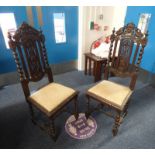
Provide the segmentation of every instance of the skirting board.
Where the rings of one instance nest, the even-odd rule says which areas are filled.
[[[50,66],[52,69],[53,75],[60,74],[66,72],[73,71],[71,70],[76,70],[77,68],[77,61],[72,61],[63,63],[55,64],[51,64]],[[0,87],[7,85],[8,85],[20,82],[19,79],[19,77],[17,71],[8,73],[2,74],[0,74]]]
[[[138,77],[138,79],[144,83],[149,83],[153,85],[155,85],[155,73],[152,73],[147,71],[143,69],[140,69]]]

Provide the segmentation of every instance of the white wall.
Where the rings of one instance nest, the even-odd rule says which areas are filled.
[[[86,53],[90,51],[90,49],[89,51],[92,42],[100,37],[105,35],[106,36],[111,34],[112,30],[115,27],[117,29],[124,25],[124,21],[126,13],[126,6],[119,7],[107,6],[79,6],[79,37],[78,64],[78,68],[79,70],[83,70],[84,68],[84,53]],[[89,29],[90,21],[94,21],[101,26],[101,30],[97,31],[98,30],[91,30]],[[104,31],[104,26],[108,26],[110,28],[106,31]],[[101,13],[103,16],[103,20],[101,20],[100,21],[99,16]]]

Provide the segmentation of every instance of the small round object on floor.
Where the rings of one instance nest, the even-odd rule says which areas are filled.
[[[97,124],[94,118],[91,115],[87,120],[84,113],[80,113],[79,116],[78,120],[75,119],[74,115],[71,115],[67,120],[65,125],[65,129],[68,134],[72,137],[76,139],[86,139],[92,137],[95,133],[97,128]]]

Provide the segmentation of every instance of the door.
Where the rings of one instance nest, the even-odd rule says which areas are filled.
[[[42,8],[41,6],[42,18],[42,23],[41,27],[45,36],[46,41],[46,45],[49,62],[50,64],[54,64],[72,61],[76,61],[78,57],[78,7],[71,6],[65,7],[67,6],[43,6]],[[60,15],[62,17],[63,15],[64,23],[64,29],[66,40],[58,43],[56,40],[55,33],[56,33],[59,28],[57,27],[58,29],[56,29],[54,21],[56,20],[54,19],[59,19]],[[34,21],[34,23],[35,27],[39,27],[39,21],[37,24],[37,21]],[[38,15],[38,21],[40,20],[41,16],[39,17]]]

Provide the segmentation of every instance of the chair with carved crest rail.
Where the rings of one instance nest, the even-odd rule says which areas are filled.
[[[52,72],[50,67],[48,63],[47,55],[45,45],[45,38],[41,30],[39,31],[35,29],[26,23],[24,22],[16,31],[14,35],[8,32],[9,44],[10,48],[12,49],[14,58],[16,63],[18,72],[20,76],[20,80],[26,100],[28,103],[30,109],[31,117],[33,123],[38,125],[42,129],[48,132],[48,133],[55,141],[57,138],[57,134],[55,128],[54,121],[56,117],[62,110],[70,101],[74,100],[75,109],[73,113],[76,119],[78,118],[77,105],[77,99],[78,93],[76,90],[54,82]],[[41,80],[45,75],[47,75],[49,83],[36,91],[35,93],[30,94],[29,82],[37,82]],[[35,118],[34,107],[35,107],[45,116],[47,116],[47,123],[40,124]]]
[[[132,23],[130,23],[125,26],[121,28],[117,31],[113,30],[110,40],[111,40],[109,51],[109,56],[107,62],[104,76],[104,80],[99,83],[91,88],[86,92],[86,96],[88,100],[87,104],[88,108],[86,112],[86,117],[88,118],[93,111],[99,110],[110,116],[115,119],[115,122],[112,130],[113,134],[113,136],[117,135],[118,131],[118,129],[124,118],[127,114],[127,111],[130,98],[134,90],[138,74],[139,66],[140,65],[145,46],[146,46],[147,42],[148,33],[144,34]],[[129,86],[122,85],[115,82],[109,81],[108,78],[111,73],[115,75],[116,76],[123,78],[127,77],[131,80]],[[90,99],[97,100],[100,104],[95,108],[91,109],[90,104]],[[117,55],[118,53],[117,59],[116,56],[116,50],[118,45],[119,49]],[[113,112],[108,112],[108,109],[111,111]]]

